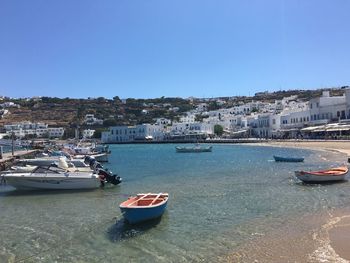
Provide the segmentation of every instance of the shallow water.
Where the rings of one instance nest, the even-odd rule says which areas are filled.
[[[162,145],[110,145],[112,152],[108,168],[123,177],[123,183],[117,186],[85,192],[21,192],[13,191],[8,187],[0,187],[0,262],[27,260],[26,262],[174,262],[217,262],[253,237],[263,235],[280,227],[287,225],[298,216],[326,211],[349,204],[350,186],[349,182],[327,185],[304,185],[297,181],[293,174],[294,170],[326,168],[331,165],[343,164],[346,160],[343,156],[327,153],[312,152],[307,150],[237,145],[214,145],[212,153],[175,153],[175,145],[166,144]],[[140,192],[168,192],[170,196],[167,210],[161,219],[139,226],[129,226],[121,219],[118,204],[131,195]],[[273,161],[273,154],[287,156],[305,156],[305,163],[277,163]]]

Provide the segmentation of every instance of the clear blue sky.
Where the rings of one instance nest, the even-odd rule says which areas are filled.
[[[251,95],[258,91],[288,89],[311,89],[345,85],[350,85],[350,0],[242,0],[238,1],[232,0],[172,0],[60,0],[56,1],[40,0],[1,0],[0,5],[0,95],[16,97],[38,96],[77,97],[112,97],[116,95],[122,98],[133,97],[137,98],[172,97],[176,96],[183,97],[193,96],[200,97]]]

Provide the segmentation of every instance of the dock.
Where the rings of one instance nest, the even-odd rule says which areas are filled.
[[[32,157],[37,153],[38,153],[38,150],[19,150],[21,151],[15,151],[13,156],[12,153],[12,152],[3,153],[0,159],[0,171],[2,171],[6,169],[10,166],[12,165],[15,160],[20,159]]]

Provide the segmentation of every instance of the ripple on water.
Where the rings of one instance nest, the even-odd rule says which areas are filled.
[[[0,239],[0,256],[17,260],[37,253],[32,262],[74,261],[91,262],[116,260],[120,262],[191,262],[195,261],[214,262],[225,259],[232,251],[256,239],[268,240],[269,233],[286,226],[284,234],[300,240],[309,240],[309,235],[312,225],[305,224],[296,231],[291,226],[306,214],[314,214],[335,209],[347,203],[350,197],[349,183],[322,186],[318,185],[308,186],[295,181],[293,171],[299,169],[317,169],[342,162],[342,159],[332,159],[329,153],[323,161],[319,155],[307,150],[231,145],[214,145],[213,153],[191,154],[177,154],[173,145],[113,145],[108,168],[123,177],[123,183],[116,187],[84,192],[69,192],[53,193],[45,192],[26,194],[0,191],[0,234],[7,237]],[[167,210],[161,220],[141,227],[130,226],[121,221],[118,206],[128,195],[140,192],[169,192],[170,196]],[[273,155],[305,156],[305,162],[297,164],[271,162]],[[283,239],[284,235],[277,236],[278,239]]]

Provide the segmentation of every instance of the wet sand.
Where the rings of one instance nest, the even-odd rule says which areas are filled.
[[[309,149],[318,150],[323,150],[335,152],[338,152],[346,154],[350,156],[350,141],[336,140],[338,141],[317,141],[297,140],[287,140],[283,141],[267,141],[269,142],[258,144],[260,145],[264,145],[282,147],[292,147]]]
[[[348,263],[350,259],[349,243],[350,239],[350,211],[338,210],[329,214],[325,214],[308,215],[301,218],[295,218],[294,222],[265,235],[254,239],[240,247],[233,253],[223,260],[223,262],[235,262],[244,263],[248,262],[259,263],[284,262],[286,263],[293,262],[303,262],[314,263],[318,262],[341,263]]]
[[[307,216],[301,220],[296,219],[295,224],[286,226],[281,229],[276,229],[275,233],[270,233],[266,236],[258,238],[241,247],[235,252],[228,256],[224,261],[231,262],[326,262],[343,263],[350,262],[350,207],[343,209],[337,209],[326,214],[312,215]],[[350,141],[295,141],[287,140],[285,141],[270,141],[265,143],[257,144],[262,146],[291,147],[334,152],[338,152],[344,156],[345,162],[350,154]]]
[[[349,262],[350,260],[350,208],[347,209],[335,211],[335,215],[330,219],[328,223],[321,227],[326,231],[324,238],[328,240],[324,245],[324,249],[327,249],[329,253],[334,253],[333,258],[337,255],[340,257],[334,262]],[[350,156],[350,141],[301,141],[272,141],[266,144],[273,146],[294,147],[317,150],[322,150],[342,153],[346,157]],[[327,262],[332,262],[330,258]]]

